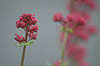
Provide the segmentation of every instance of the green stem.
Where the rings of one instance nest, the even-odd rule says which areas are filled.
[[[64,62],[64,54],[66,46],[66,43],[68,34],[69,33],[65,32],[63,44],[62,48],[61,59],[61,65],[59,66],[63,66]],[[69,12],[71,14],[73,10],[74,2],[74,0],[70,0],[70,4],[71,4]],[[65,27],[65,29],[66,29],[66,28]]]
[[[61,60],[61,66],[63,66],[64,60],[64,54],[66,46],[67,38],[68,34],[69,33],[65,32],[63,43],[62,47]]]
[[[23,49],[22,57],[21,61],[21,65],[19,66],[23,66],[24,64],[24,60],[26,48],[26,46],[24,46]]]
[[[22,59],[21,57],[21,62],[20,66],[24,66],[24,61],[26,49],[26,46],[24,46],[23,48]],[[27,39],[28,33],[26,30],[25,41],[25,43],[27,43]]]

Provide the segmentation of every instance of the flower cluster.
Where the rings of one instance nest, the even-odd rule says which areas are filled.
[[[25,39],[22,35],[20,37],[19,35],[15,33],[15,35],[18,37],[14,37],[16,38],[14,39],[20,43],[26,40]]]
[[[69,13],[65,19],[64,16],[60,13],[55,13],[53,17],[53,19],[55,22],[59,22],[62,26],[63,27],[67,29],[72,29],[73,31],[73,33],[69,33],[68,31],[68,39],[65,41],[67,41],[66,44],[67,44],[65,54],[66,52],[66,57],[67,55],[69,59],[74,59],[72,60],[77,61],[78,66],[89,66],[89,64],[84,61],[84,60],[86,53],[86,49],[83,45],[79,45],[82,43],[79,43],[83,40],[88,40],[90,36],[96,33],[97,32],[97,28],[94,26],[89,24],[91,23],[89,22],[91,17],[90,12],[90,10],[92,10],[96,8],[96,3],[95,5],[94,0],[71,0],[73,1],[73,5],[72,7],[72,3],[68,4],[68,9],[72,8],[72,12],[70,14]],[[60,39],[61,37],[61,43],[64,39],[64,36],[65,32],[61,32],[60,37],[61,35]]]
[[[75,59],[78,61],[82,61],[80,60],[84,59],[85,53],[85,48],[83,46],[75,44],[70,44],[68,47],[67,52],[68,50],[67,54],[68,52],[68,57]]]
[[[38,34],[37,35],[37,31],[39,27],[40,26],[36,25],[36,24],[38,20],[35,18],[35,14],[31,15],[33,14],[29,14],[23,13],[20,17],[19,15],[19,19],[20,20],[16,21],[16,26],[17,28],[21,28],[24,29],[27,34],[28,37],[29,35],[29,40],[35,39],[34,40],[36,39]],[[27,39],[22,36],[23,35],[20,36],[16,34],[14,35],[16,35],[15,40],[20,43],[26,40]]]

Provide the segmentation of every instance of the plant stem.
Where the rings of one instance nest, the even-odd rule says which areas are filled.
[[[68,33],[65,32],[63,44],[62,48],[61,59],[61,66],[63,66],[64,60],[64,54],[66,46],[66,44]],[[70,0],[70,4],[71,4],[69,12],[71,14],[72,13],[74,4],[74,0]],[[66,29],[66,28],[65,27],[65,29]]]
[[[69,13],[71,14],[74,8],[74,0],[70,0],[70,5],[71,3]]]
[[[26,46],[24,46],[23,49],[22,57],[21,61],[21,65],[19,66],[23,66],[24,64],[24,60],[26,48]],[[28,32],[26,31],[25,39],[25,43],[27,43],[27,38]]]
[[[19,66],[23,66],[24,62],[25,53],[26,49],[26,45],[25,47],[24,45],[23,50],[21,62],[21,65]]]
[[[64,54],[66,46],[67,39],[68,33],[65,32],[64,39],[62,47],[61,59],[61,66],[63,66],[64,60]]]

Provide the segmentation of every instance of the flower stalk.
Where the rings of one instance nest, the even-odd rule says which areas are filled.
[[[35,39],[36,41],[37,37],[38,33],[37,33],[39,26],[36,24],[38,20],[35,18],[35,14],[31,15],[33,14],[29,14],[23,13],[20,17],[19,15],[19,20],[16,21],[16,26],[17,28],[21,28],[24,29],[25,33],[26,33],[24,38],[22,35],[20,37],[16,32],[15,35],[16,36],[15,39],[19,44],[15,45],[18,47],[19,47],[23,46],[23,50],[21,59],[21,63],[20,66],[24,66],[24,61],[26,49],[26,46],[31,46],[33,43]]]
[[[67,39],[68,33],[69,32],[65,32],[63,43],[62,47],[61,60],[61,66],[63,66],[64,60],[64,54],[66,46]]]
[[[55,13],[53,17],[54,22],[57,22],[61,24],[63,28],[61,28],[61,34],[62,48],[61,57],[60,61],[58,61],[55,63],[53,64],[56,66],[67,66],[63,64],[67,62],[64,59],[65,56],[64,55],[68,56],[70,63],[69,65],[72,66],[89,66],[89,64],[83,60],[85,59],[84,58],[86,54],[86,50],[84,46],[80,44],[81,42],[81,40],[88,40],[90,35],[93,35],[93,33],[96,33],[96,29],[95,26],[92,26],[88,24],[88,22],[90,19],[90,10],[92,10],[96,8],[96,2],[95,4],[94,0],[90,1],[92,0],[70,0],[70,3],[66,4],[69,6],[67,6],[69,11],[69,13],[66,18],[63,17],[65,16],[60,13]],[[67,44],[67,48],[66,46]],[[66,55],[65,53],[66,51]]]
[[[24,45],[23,50],[21,61],[21,65],[19,66],[23,66],[24,65],[24,61],[26,49],[26,45],[25,47]],[[27,43],[27,38],[28,32],[26,31],[25,39],[25,43]]]
[[[64,62],[64,55],[67,43],[68,33],[69,32],[65,32],[64,37],[62,48],[61,57],[61,66],[63,66]],[[69,11],[70,15],[72,12],[74,4],[74,0],[72,0],[70,1],[71,7]],[[63,28],[66,29],[66,27]]]
[[[26,48],[26,46],[24,46],[23,49],[22,57],[21,61],[21,65],[19,66],[23,66],[24,64],[24,60]]]

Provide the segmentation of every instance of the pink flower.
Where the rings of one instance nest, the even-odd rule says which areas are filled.
[[[90,8],[95,9],[96,7],[96,5],[93,0],[86,0],[86,2]]]
[[[89,66],[89,64],[85,62],[82,62],[78,65],[81,66]]]
[[[15,40],[20,43],[26,40],[24,38],[22,35],[20,37],[19,35],[15,33],[15,37],[16,35]]]
[[[55,13],[53,17],[53,20],[56,22],[62,22],[63,20],[63,15],[60,13]]]
[[[37,31],[39,27],[38,25],[32,25],[28,27],[28,31],[33,32],[33,31],[36,32],[37,32]]]
[[[38,20],[36,19],[32,19],[32,23],[30,23],[35,25],[36,24]]]
[[[35,40],[36,39],[38,34],[36,33],[38,30],[39,26],[36,24],[38,20],[35,18],[35,14],[31,15],[33,14],[29,14],[23,13],[20,17],[19,15],[19,19],[20,20],[16,21],[16,27],[18,28],[22,28],[26,31],[24,32],[28,32],[29,36],[29,40],[34,39]],[[25,40],[24,37],[20,36],[19,37],[16,33],[15,35],[18,37],[14,37],[16,38],[14,39],[20,43],[24,41]],[[35,31],[36,34],[34,34]]]
[[[78,33],[80,38],[84,39],[88,39],[89,36],[88,33],[87,33],[84,31],[79,31],[79,33]]]
[[[60,66],[60,60],[59,60],[55,62],[54,65],[56,66]]]
[[[32,30],[35,32],[37,32],[37,31],[39,27],[38,25],[34,25],[36,26],[32,26],[31,29]]]
[[[76,23],[76,25],[81,26],[79,25],[83,25],[87,22],[86,21],[84,18],[80,17],[79,17]]]
[[[82,39],[87,40],[89,38],[89,34],[85,31],[81,30],[76,30],[75,33],[76,36]]]
[[[68,21],[72,21],[73,18],[72,15],[68,15],[67,17]]]
[[[16,21],[16,27],[19,28],[23,28],[23,30],[26,26],[26,23],[22,22]]]
[[[28,33],[30,41],[32,39],[36,40],[37,39],[37,35],[39,34],[35,33],[37,34],[31,33],[29,35]]]
[[[38,20],[35,18],[35,13],[32,17],[32,14],[28,14],[24,13],[20,16],[19,17],[19,21],[18,19],[17,24],[18,22],[22,22],[28,25],[35,25],[36,24]],[[19,27],[19,24],[18,25]]]
[[[97,31],[96,27],[94,26],[89,26],[88,28],[88,32],[91,34],[98,32]]]
[[[81,14],[84,19],[89,20],[90,18],[90,14],[86,12],[82,12]]]
[[[83,59],[85,55],[85,51],[86,53],[85,49],[86,48],[82,46],[77,44],[71,44],[67,46],[67,53],[68,57],[78,61],[84,60]]]
[[[71,13],[73,14],[69,14],[65,20],[65,22],[69,22],[69,24],[72,23],[72,26],[83,26],[86,22],[85,18],[82,17],[79,13],[75,12]],[[76,15],[77,15],[77,16],[76,17]]]

